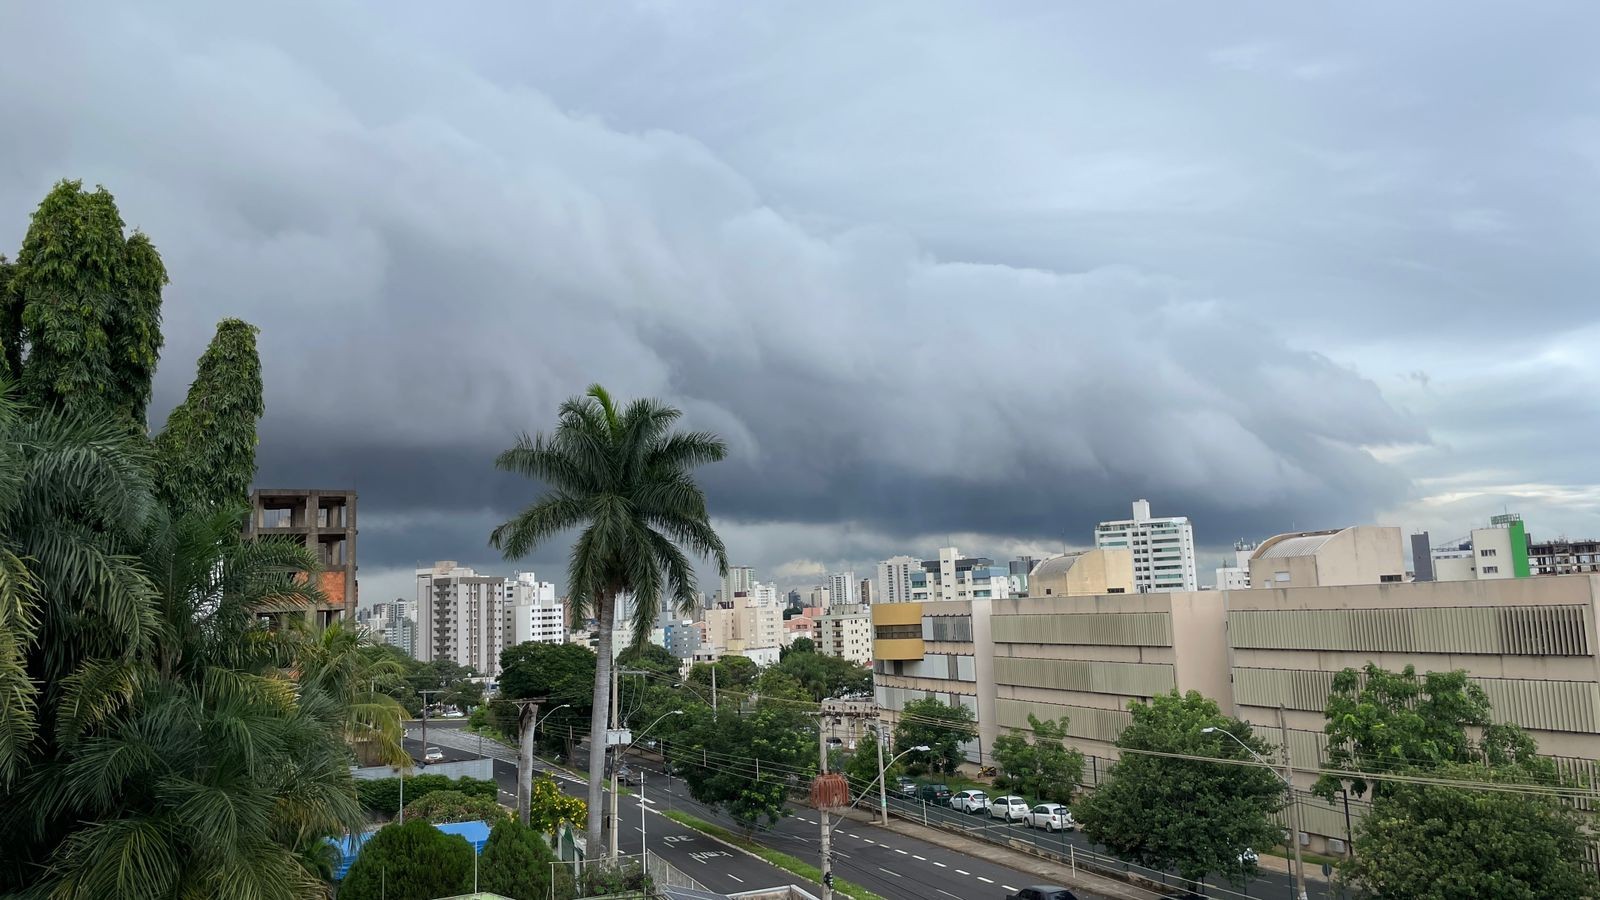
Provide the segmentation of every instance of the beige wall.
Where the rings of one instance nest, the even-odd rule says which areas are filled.
[[[1099,548],[1082,552],[1069,570],[1051,577],[1037,578],[1030,576],[1028,587],[1031,597],[1054,596],[1090,596],[1117,593],[1134,593],[1133,552],[1125,548]]]
[[[1385,577],[1403,578],[1406,570],[1402,535],[1398,527],[1365,525],[1346,528],[1330,536],[1314,554],[1305,556],[1252,558],[1249,565],[1252,588],[1339,586],[1382,583]],[[1257,554],[1267,552],[1276,540],[1264,541]]]

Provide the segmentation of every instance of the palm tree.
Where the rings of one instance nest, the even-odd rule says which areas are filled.
[[[335,622],[318,631],[304,634],[296,651],[296,682],[302,691],[323,691],[335,700],[347,713],[343,728],[346,738],[363,764],[410,767],[412,759],[403,746],[405,709],[396,699],[378,690],[379,682],[389,683],[403,674],[404,668],[398,661],[373,644],[363,630]]]
[[[497,457],[496,467],[543,481],[549,490],[534,503],[493,531],[490,544],[513,560],[569,530],[582,528],[569,554],[568,589],[574,617],[593,615],[599,629],[590,736],[587,859],[599,858],[607,725],[615,609],[618,597],[627,593],[634,599],[633,620],[636,641],[648,633],[663,600],[686,612],[695,603],[696,573],[683,548],[715,560],[720,573],[727,573],[725,546],[709,522],[704,496],[690,471],[727,455],[724,443],[710,432],[674,432],[670,429],[682,412],[652,399],[637,399],[620,411],[603,387],[591,384],[585,395],[563,402],[553,435],[520,436],[515,446]]]

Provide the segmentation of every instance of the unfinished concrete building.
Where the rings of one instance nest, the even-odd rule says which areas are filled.
[[[358,603],[356,550],[357,522],[356,517],[357,493],[350,490],[309,489],[258,489],[251,494],[252,512],[245,532],[249,540],[270,536],[286,536],[300,540],[316,555],[321,567],[317,582],[325,599],[307,611],[292,607],[263,610],[263,614],[278,616],[301,612],[315,625],[322,626],[341,618],[353,621]]]

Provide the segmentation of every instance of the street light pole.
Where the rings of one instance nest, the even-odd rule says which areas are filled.
[[[884,736],[882,728],[881,714],[874,730],[877,752],[880,805],[880,825],[888,826],[887,796],[886,791],[886,767],[884,763],[883,752]]]
[[[632,738],[629,744],[620,748],[612,761],[611,784],[611,814],[610,855],[613,860],[618,857],[618,778],[627,750],[650,730],[669,716],[685,714],[682,709],[666,712]],[[641,782],[641,797],[642,799],[642,780]],[[641,799],[641,809],[644,804]]]
[[[1202,734],[1222,733],[1232,739],[1277,776],[1284,783],[1291,810],[1291,843],[1294,854],[1296,887],[1298,900],[1308,900],[1305,884],[1304,867],[1299,837],[1301,829],[1299,808],[1294,795],[1286,726],[1281,706],[1278,712],[1283,744],[1284,770],[1281,774],[1273,770],[1272,764],[1237,736],[1226,730],[1214,726],[1200,729]]]

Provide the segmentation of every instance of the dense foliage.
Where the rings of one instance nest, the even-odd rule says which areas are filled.
[[[404,778],[404,798],[409,802],[437,791],[455,791],[470,796],[496,800],[499,786],[491,780],[462,777],[453,779],[447,776],[423,774]],[[401,807],[402,779],[396,777],[361,781],[356,782],[357,795],[362,807],[372,814],[386,818],[394,818]]]
[[[582,828],[587,814],[587,806],[584,800],[564,794],[552,778],[542,775],[533,779],[531,786],[529,818],[529,826],[541,835],[555,835],[562,823],[577,828]]]
[[[245,509],[233,488],[191,509],[164,503],[144,415],[159,347],[160,289],[166,277],[152,244],[140,234],[126,238],[111,195],[64,181],[40,205],[9,278],[0,325],[16,387],[0,382],[0,847],[0,895],[44,898],[158,898],[218,896],[251,900],[323,897],[328,837],[360,828],[364,821],[350,774],[352,739],[380,751],[392,728],[362,700],[368,655],[361,641],[264,625],[257,610],[315,603],[314,558],[292,542],[238,540]],[[215,421],[216,428],[253,432],[259,409],[230,407],[237,421]]]
[[[536,830],[509,818],[495,825],[485,845],[479,863],[478,888],[514,900],[547,900],[551,895],[552,874],[557,882],[555,895],[559,897],[573,897],[570,872],[563,866],[552,866],[556,858],[549,845]]]
[[[246,500],[255,470],[256,422],[264,412],[262,376],[255,343],[256,327],[237,319],[223,319],[202,358],[185,400],[170,413],[162,431],[155,440],[158,494],[173,512],[205,511],[222,506],[234,507]]]
[[[493,823],[510,817],[510,812],[492,797],[470,796],[455,790],[441,790],[431,792],[415,800],[408,799],[404,816],[407,820],[414,818],[438,824],[472,821],[482,821]]]
[[[467,893],[472,887],[474,849],[463,837],[442,832],[426,821],[408,818],[404,823],[393,823],[381,829],[368,839],[341,883],[338,894],[339,900],[433,900]]]
[[[953,772],[964,759],[962,744],[977,735],[973,712],[965,706],[951,706],[935,698],[926,698],[905,703],[893,734],[896,753],[904,753],[908,767],[946,773]],[[927,752],[909,749],[918,746],[928,746]]]
[[[778,822],[787,811],[790,789],[806,787],[817,766],[816,719],[791,705],[763,697],[752,710],[743,714],[724,705],[715,716],[700,706],[691,725],[674,742],[670,756],[675,769],[686,779],[694,799],[725,812],[746,832]]]
[[[692,477],[693,469],[725,457],[725,444],[708,432],[673,432],[680,411],[650,399],[638,399],[620,409],[604,389],[594,384],[586,394],[561,404],[558,424],[553,434],[525,435],[497,459],[497,467],[540,481],[547,489],[539,499],[491,533],[491,543],[509,559],[519,559],[538,547],[578,529],[569,557],[567,581],[573,618],[593,617],[599,625],[596,675],[592,688],[590,733],[606,734],[612,663],[613,624],[618,597],[630,595],[635,636],[641,641],[654,624],[663,601],[685,612],[697,601],[695,569],[684,549],[715,560],[720,573],[728,569],[724,547],[709,520],[703,493]],[[601,814],[606,741],[591,741],[587,857],[597,858],[602,847]]]
[[[580,644],[552,644],[528,642],[506,648],[501,655],[502,670],[499,681],[500,694],[505,699],[547,698],[541,709],[542,722],[536,739],[541,753],[560,754],[574,730],[580,739],[587,731],[595,679],[596,654]],[[496,729],[509,736],[516,736],[518,712],[513,704],[496,702],[493,706],[493,721]]]
[[[1370,664],[1361,673],[1348,669],[1336,676],[1326,712],[1330,768],[1374,775],[1422,776],[1455,783],[1417,784],[1383,778],[1348,777],[1351,793],[1373,795],[1372,808],[1356,829],[1354,856],[1340,867],[1346,879],[1374,898],[1439,898],[1464,896],[1510,898],[1600,896],[1600,886],[1583,861],[1592,815],[1547,793],[1518,792],[1514,786],[1545,788],[1564,786],[1551,760],[1538,756],[1535,741],[1517,726],[1495,722],[1487,694],[1462,671],[1417,674],[1411,666],[1394,673]],[[1337,790],[1345,776],[1328,775],[1319,780],[1317,791],[1327,796]],[[1498,791],[1462,785],[1493,783],[1510,789]]]
[[[1058,722],[1042,721],[1030,714],[1028,720],[1032,729],[1031,737],[1018,734],[1005,734],[994,741],[993,755],[1004,781],[995,785],[1037,801],[1052,801],[1069,805],[1083,777],[1084,757],[1081,751],[1066,745],[1068,718],[1063,716]]]
[[[1241,856],[1245,850],[1274,846],[1283,835],[1272,817],[1285,803],[1285,787],[1273,771],[1254,765],[1235,765],[1127,751],[1144,751],[1244,761],[1254,761],[1241,742],[1263,756],[1272,751],[1244,722],[1222,716],[1216,703],[1192,691],[1180,697],[1176,692],[1129,704],[1132,719],[1115,744],[1124,751],[1101,786],[1080,799],[1073,810],[1086,835],[1120,857],[1153,869],[1176,870],[1181,877],[1195,881],[1215,872],[1238,885],[1254,871],[1255,863]],[[1212,727],[1233,736],[1203,732]]]
[[[111,194],[102,187],[86,193],[80,181],[61,181],[52,189],[34,213],[9,280],[9,303],[18,309],[21,329],[6,334],[8,367],[21,384],[23,399],[35,408],[107,417],[142,429],[162,342],[160,326],[161,291],[168,279],[164,266],[150,239],[137,231],[125,237],[123,220]]]

